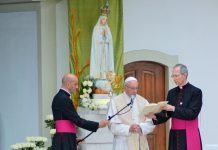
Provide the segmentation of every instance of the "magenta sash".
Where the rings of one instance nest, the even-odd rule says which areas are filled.
[[[68,120],[58,120],[56,121],[55,122],[56,132],[59,133],[64,133],[62,132],[69,133],[76,133],[76,125],[70,121]]]
[[[172,125],[171,129],[177,130],[181,129],[185,129],[186,131],[186,136],[187,150],[201,150],[201,145],[199,132],[198,127],[198,121],[197,117],[195,120],[189,120],[191,121],[184,120],[173,118],[172,119]]]

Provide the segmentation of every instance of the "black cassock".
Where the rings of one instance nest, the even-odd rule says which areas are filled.
[[[62,89],[60,89],[58,93],[55,96],[52,103],[52,108],[54,119],[54,121],[63,120],[68,120],[75,124],[77,126],[86,129],[90,131],[96,132],[98,128],[99,124],[98,122],[89,121],[81,118],[80,117],[77,113],[70,98],[70,94],[65,91]],[[67,133],[63,132],[65,133],[56,133],[53,138],[52,141],[52,150],[75,150],[77,149],[76,140],[76,134],[74,133]]]
[[[169,104],[175,106],[175,111],[173,112],[162,111],[161,113],[156,114],[157,118],[157,120],[153,120],[154,124],[158,124],[166,122],[169,118],[172,118],[172,126],[170,130],[169,141],[169,150],[202,150],[202,146],[201,141],[200,134],[198,126],[198,116],[200,112],[202,105],[202,91],[198,88],[194,86],[189,83],[182,87],[183,88],[176,87],[172,89],[168,92],[167,99],[169,102]]]

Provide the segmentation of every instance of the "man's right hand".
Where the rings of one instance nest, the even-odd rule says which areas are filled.
[[[108,120],[103,120],[99,122],[99,128],[102,128],[107,126],[108,125],[110,121]]]

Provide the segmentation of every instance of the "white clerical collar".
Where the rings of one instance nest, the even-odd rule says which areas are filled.
[[[183,89],[183,88],[188,82],[187,80],[186,83],[183,85],[178,87],[181,89]]]
[[[71,95],[66,89],[62,88],[60,88],[69,94],[71,97]]]

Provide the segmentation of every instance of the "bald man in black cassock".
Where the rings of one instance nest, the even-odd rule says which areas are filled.
[[[78,80],[76,76],[68,73],[69,74],[65,74],[62,80],[62,86],[58,93],[55,96],[52,103],[52,109],[55,122],[56,129],[56,133],[53,138],[52,141],[52,150],[75,150],[77,149],[76,138],[77,140],[76,133],[76,126],[86,129],[90,131],[96,132],[98,128],[106,127],[108,125],[109,121],[107,120],[103,120],[98,123],[99,122],[90,121],[80,118],[80,117],[77,113],[70,98],[71,94],[71,93],[75,92],[78,87]]]

